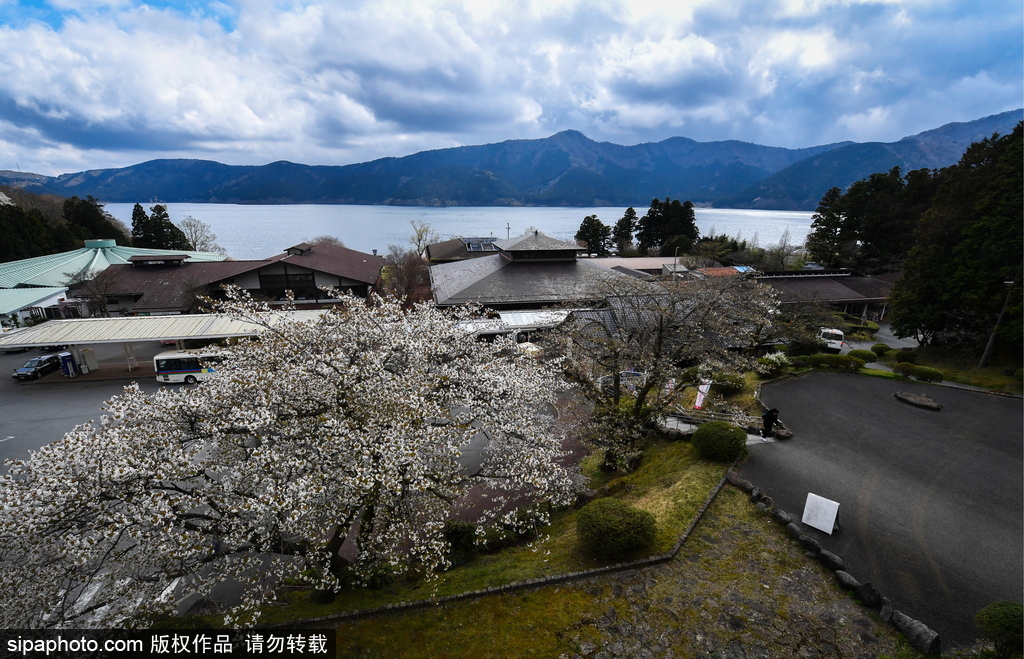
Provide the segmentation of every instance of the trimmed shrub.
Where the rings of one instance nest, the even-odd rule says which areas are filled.
[[[919,380],[930,382],[940,382],[945,379],[942,371],[934,368],[922,366],[916,366],[911,376]]]
[[[874,354],[880,357],[892,349],[886,344],[884,343],[875,343],[870,349]]]
[[[1008,659],[1014,655],[1024,653],[1024,607],[1021,603],[1006,601],[1000,601],[986,606],[976,613],[975,619],[984,636],[994,643],[996,655],[999,659]]]
[[[807,366],[807,362],[803,359],[793,359],[791,365],[795,368],[803,368]]]
[[[776,351],[765,355],[758,359],[760,366],[758,372],[758,376],[764,379],[774,377],[786,367],[790,365],[790,361],[786,354],[780,351]]]
[[[865,362],[862,360],[848,355],[828,354],[820,353],[806,357],[806,361],[813,366],[824,366],[830,368],[851,370],[855,371],[863,367]]]
[[[577,533],[584,550],[590,553],[610,559],[620,558],[653,545],[656,533],[656,520],[651,513],[638,509],[621,499],[613,498],[602,498],[589,503],[580,509],[576,519]]]
[[[866,363],[873,363],[876,359],[876,354],[870,350],[857,349],[849,351],[848,356],[860,359]]]
[[[900,350],[895,353],[894,360],[898,363],[916,363],[917,357],[917,353],[912,350]]]
[[[1013,376],[1016,381],[1020,382],[1024,381],[1024,369],[1018,369],[1014,372]]]
[[[901,362],[894,365],[892,370],[895,374],[907,377],[912,377],[918,368],[913,364],[908,362]]]
[[[825,343],[816,339],[814,340],[794,340],[789,344],[787,352],[788,356],[806,356],[818,353],[825,348]]]
[[[714,391],[724,396],[728,396],[736,394],[740,392],[744,389],[746,382],[742,374],[730,372],[720,372],[713,375],[713,387]]]
[[[713,421],[700,426],[694,433],[692,441],[703,459],[722,462],[731,462],[746,454],[746,433],[740,427],[721,421]]]

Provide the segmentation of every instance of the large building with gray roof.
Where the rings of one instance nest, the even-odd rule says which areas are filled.
[[[633,279],[629,276],[576,257],[583,249],[574,244],[555,239],[538,232],[493,242],[497,254],[436,265],[430,268],[431,285],[435,303],[441,307],[475,303],[494,309],[534,309],[563,304],[591,304],[604,300],[623,278]]]

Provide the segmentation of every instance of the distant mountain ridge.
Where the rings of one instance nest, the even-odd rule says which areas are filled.
[[[941,168],[955,163],[969,144],[994,134],[1011,132],[1024,110],[1015,110],[964,123],[954,123],[891,143],[838,143],[798,149],[765,146],[734,140],[702,143],[683,137],[630,146],[594,141],[572,129],[545,138],[441,149],[344,166],[305,165],[282,161],[260,166],[233,166],[205,160],[155,160],[124,168],[92,170],[51,177],[0,170],[0,184],[13,185],[34,192],[83,197],[89,195],[106,202],[184,202],[260,204],[295,203],[454,206],[536,205],[541,206],[646,206],[652,198],[671,197],[719,207],[812,210],[829,187],[844,187],[871,174],[899,166],[905,171],[922,168]]]

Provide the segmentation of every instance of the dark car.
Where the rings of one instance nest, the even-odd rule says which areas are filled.
[[[38,379],[51,372],[60,370],[61,366],[60,358],[56,355],[50,354],[31,359],[22,366],[13,372],[12,377],[19,379]]]

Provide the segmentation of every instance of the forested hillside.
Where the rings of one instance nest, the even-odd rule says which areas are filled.
[[[1022,115],[1019,110],[964,123],[952,124],[889,144],[847,142],[794,149],[766,146],[730,140],[703,143],[682,137],[629,146],[594,141],[577,131],[565,131],[547,138],[436,150],[343,166],[312,166],[280,161],[261,166],[232,166],[203,160],[156,160],[128,167],[71,173],[52,178],[0,171],[0,182],[36,192],[81,197],[91,196],[107,202],[156,202],[378,204],[444,206],[502,205],[575,206],[637,206],[657,197],[687,199],[698,205],[784,209],[811,209],[830,186],[843,188],[872,173],[899,167],[904,171],[953,165],[969,144],[997,132],[1009,132]]]

